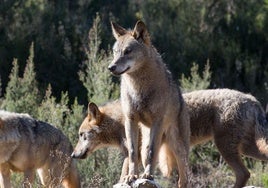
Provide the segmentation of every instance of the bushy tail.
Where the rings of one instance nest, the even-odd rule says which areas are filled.
[[[256,117],[256,124],[255,129],[256,133],[255,137],[256,139],[256,143],[260,151],[264,154],[268,156],[268,105],[267,105],[266,109],[266,113],[261,107],[259,107],[255,117]]]

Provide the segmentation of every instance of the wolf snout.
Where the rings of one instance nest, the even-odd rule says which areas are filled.
[[[71,158],[77,158],[74,151],[73,153],[72,151]]]
[[[81,158],[82,155],[74,151],[73,151],[71,155],[71,158]]]
[[[87,156],[87,151],[89,150],[85,149],[87,150],[79,151],[73,151],[71,155],[71,158],[81,159],[85,159]]]
[[[110,72],[114,72],[116,69],[116,65],[109,65],[108,68]]]

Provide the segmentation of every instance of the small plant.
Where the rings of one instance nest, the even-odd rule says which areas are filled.
[[[200,76],[198,72],[199,70],[199,65],[195,63],[193,63],[193,65],[191,68],[191,72],[190,77],[187,78],[183,73],[182,76],[180,80],[181,87],[184,92],[189,92],[195,90],[203,89],[207,89],[209,87],[211,80],[211,75],[209,61],[207,61],[207,64],[206,64],[201,76]]]
[[[5,95],[1,107],[2,108],[9,111],[16,112],[22,112],[32,114],[30,115],[35,116],[37,109],[39,101],[39,93],[34,67],[34,47],[33,42],[30,48],[30,52],[24,72],[23,77],[19,77],[19,67],[17,59],[13,59],[13,67],[11,72],[9,76],[10,79],[7,86]]]
[[[88,37],[88,46],[85,47],[85,51],[87,56],[87,60],[83,62],[81,69],[78,74],[80,79],[83,83],[84,87],[87,89],[88,95],[88,99],[93,102],[97,104],[101,104],[107,101],[112,98],[117,98],[119,95],[118,90],[118,86],[114,82],[112,76],[107,67],[110,61],[112,61],[112,55],[110,51],[100,50],[101,39],[99,37],[101,30],[100,18],[98,14],[97,14],[92,27],[89,32]]]

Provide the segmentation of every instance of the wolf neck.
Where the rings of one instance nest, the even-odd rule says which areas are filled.
[[[102,138],[104,138],[104,141],[106,145],[115,146],[119,147],[122,143],[126,136],[125,135],[124,122],[122,118],[115,119],[108,117],[107,116],[104,124],[106,126],[103,126],[104,130],[102,133],[103,134]]]
[[[126,87],[132,87],[134,90],[142,92],[145,88],[150,88],[150,85],[157,85],[166,84],[168,83],[167,76],[168,72],[165,65],[162,61],[161,57],[157,52],[153,57],[149,57],[145,59],[143,63],[144,65],[134,72],[128,73],[122,75],[121,86]]]

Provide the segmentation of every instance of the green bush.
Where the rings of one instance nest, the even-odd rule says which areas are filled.
[[[13,67],[9,77],[10,79],[7,86],[6,91],[3,102],[2,103],[1,108],[5,109],[9,111],[18,112],[22,112],[31,114],[35,116],[38,106],[40,96],[36,79],[36,74],[34,68],[34,45],[32,44],[30,48],[30,52],[24,72],[23,77],[19,77],[19,67],[17,59],[13,59]]]
[[[211,74],[209,62],[208,60],[207,63],[205,66],[204,70],[202,71],[202,75],[199,74],[199,65],[195,63],[194,62],[191,68],[191,73],[189,77],[187,78],[183,73],[180,80],[181,87],[184,92],[188,92],[196,90],[205,89],[206,89],[210,86],[211,80]]]

